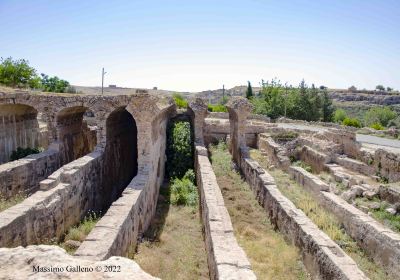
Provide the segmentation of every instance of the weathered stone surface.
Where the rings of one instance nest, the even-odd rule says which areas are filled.
[[[380,185],[379,188],[378,193],[380,198],[389,202],[390,203],[396,203],[400,202],[400,186],[394,186],[396,185],[390,186]]]
[[[31,194],[32,193],[39,189],[39,182],[44,179],[61,166],[60,156],[58,148],[55,144],[42,153],[31,155],[22,159],[0,165],[0,194],[5,198],[9,198],[19,193]]]
[[[315,172],[320,172],[325,170],[325,164],[331,162],[331,158],[327,155],[312,148],[308,146],[303,146],[300,150],[299,155],[299,159],[312,166],[312,167]]]
[[[361,211],[334,194],[324,191],[318,192],[311,192],[314,196],[324,207],[335,215],[343,224],[347,232],[375,261],[385,267],[390,274],[395,278],[400,274],[400,235],[379,223],[367,214]],[[315,176],[303,169],[304,176],[306,176],[311,180],[297,180],[297,182],[309,190],[319,181],[313,182]],[[351,191],[356,195],[362,193],[365,189],[361,186],[353,186]],[[373,207],[380,207],[379,204]]]
[[[258,145],[259,149],[266,153],[266,154],[273,164],[277,165],[280,168],[286,170],[290,165],[290,160],[285,149],[280,145],[274,141],[272,137],[271,137],[267,134],[260,134],[259,137],[258,141]]]
[[[197,185],[199,189],[201,206],[201,212],[204,229],[206,248],[208,256],[208,265],[211,279],[256,279],[246,255],[235,239],[229,214],[224,204],[223,198],[210,162],[203,146],[196,146],[196,160],[195,165],[196,171]]]
[[[17,280],[24,279],[110,279],[138,279],[142,280],[159,279],[149,275],[140,268],[139,265],[132,260],[120,257],[112,257],[104,261],[93,261],[75,258],[67,254],[64,250],[57,246],[39,245],[41,246],[28,246],[27,248],[19,247],[11,249],[4,248],[0,248],[0,279],[13,279]],[[41,273],[34,270],[41,270]]]
[[[241,97],[232,97],[226,105],[229,113],[230,127],[230,139],[231,143],[230,146],[230,150],[232,154],[233,160],[236,162],[240,162],[241,153],[240,152],[241,149],[246,147],[246,129],[245,131],[247,117],[248,117],[254,106],[245,98]]]
[[[308,172],[302,168],[297,166],[291,166],[288,168],[288,172],[291,176],[291,178],[298,182],[300,184],[308,188],[308,191],[315,193],[313,194],[317,194],[321,191],[329,191],[329,185],[324,182],[320,179],[314,175]]]
[[[208,108],[206,103],[200,98],[194,98],[189,101],[189,111],[192,117],[192,121],[194,128],[194,130],[195,142],[199,144],[204,144],[204,135],[203,137],[204,123],[205,119],[208,113]]]
[[[95,152],[76,161],[76,166],[73,162],[63,167],[61,172],[58,172],[56,181],[60,182],[56,186],[46,191],[38,191],[34,194],[26,199],[21,203],[10,208],[0,213],[0,247],[10,247],[22,245],[36,244],[47,239],[58,238],[71,226],[77,223],[81,220],[88,210],[94,210],[99,209],[102,200],[97,197],[95,191],[100,183],[101,177],[96,175],[101,167],[103,154],[99,152]]]
[[[241,169],[251,187],[259,202],[265,209],[272,223],[294,244],[302,250],[303,261],[308,270],[318,279],[369,279],[359,269],[356,264],[350,257],[345,254],[343,250],[324,233],[300,210],[296,208],[294,204],[284,196],[280,192],[275,184],[271,184],[271,179],[265,180],[260,174],[259,169],[263,169],[255,161],[247,158],[242,158]],[[263,175],[268,173],[264,170]]]
[[[66,246],[72,249],[76,249],[80,247],[79,246],[81,245],[81,242],[80,241],[72,240],[68,240],[65,242],[65,246]]]

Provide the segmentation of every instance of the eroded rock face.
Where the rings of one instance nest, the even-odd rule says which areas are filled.
[[[10,249],[6,248],[0,248],[0,278],[3,279],[95,279],[137,279],[143,280],[158,279],[148,274],[141,269],[137,263],[129,259],[121,257],[112,257],[104,261],[92,261],[76,258],[66,253],[65,250],[57,246],[40,245],[38,246],[19,247]]]

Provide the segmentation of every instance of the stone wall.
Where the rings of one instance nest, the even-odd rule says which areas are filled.
[[[341,150],[340,152],[350,156],[354,158],[358,157],[361,146],[361,144],[360,143],[356,141],[356,134],[353,132],[342,129],[330,129],[323,134],[331,141],[341,146]]]
[[[290,161],[289,157],[288,157],[285,149],[274,141],[272,137],[271,137],[267,134],[259,134],[258,143],[258,148],[264,152],[266,153],[266,154],[276,166],[285,170],[289,167],[290,163]]]
[[[168,117],[172,112],[167,110],[157,115],[147,115],[149,122],[145,122],[138,117],[139,150],[141,154],[146,154],[145,159],[139,163],[139,173],[129,184],[122,193],[121,197],[116,200],[96,225],[75,253],[76,256],[86,259],[103,260],[115,255],[126,256],[133,253],[137,245],[137,240],[147,229],[155,212],[159,192],[159,188],[164,178],[166,137],[166,130]],[[147,148],[140,145],[141,141],[148,143]]]
[[[320,172],[325,170],[325,164],[331,162],[332,160],[330,157],[308,146],[303,146],[303,147],[299,149],[298,156],[301,161],[303,161],[311,166],[315,172]]]
[[[287,239],[298,247],[301,251],[304,263],[309,272],[317,279],[369,279],[359,269],[356,264],[344,251],[313,223],[310,219],[279,191],[272,176],[268,173],[255,161],[249,158],[243,157],[240,164],[241,169],[259,202],[265,209],[268,216],[271,221]]]
[[[373,163],[375,167],[376,172],[380,173],[380,175],[388,179],[389,182],[396,182],[400,181],[400,155],[398,154],[392,153],[382,149],[377,149],[374,155],[374,159]]]
[[[57,171],[51,179],[46,179],[43,183],[41,187],[49,190],[38,191],[20,203],[0,213],[0,247],[13,247],[21,245],[25,246],[31,244],[36,244],[54,238],[58,239],[63,235],[68,228],[78,223],[84,216],[88,210],[98,210],[102,202],[96,200],[96,189],[100,184],[102,177],[100,172],[103,158],[102,152],[94,152],[88,155],[63,166],[61,170]]]
[[[19,104],[0,104],[0,164],[7,162],[10,160],[11,153],[19,147],[24,148],[30,147],[31,148],[47,148],[48,144],[46,137],[47,133],[47,130],[40,127],[37,117],[38,113],[33,107]]]
[[[223,119],[206,118],[204,125],[204,140],[206,145],[212,143],[216,143],[221,140],[225,141],[230,132],[230,124],[229,120]],[[267,131],[267,130],[270,125],[271,124],[256,122],[249,121],[245,127],[247,144],[252,147],[256,147],[257,143],[257,135],[260,133]]]
[[[19,193],[30,194],[34,193],[35,191],[39,189],[39,182],[43,180],[61,166],[61,162],[57,145],[52,145],[49,149],[38,154],[31,155],[22,159],[4,164],[0,165],[0,196],[1,196],[7,199]]]
[[[74,107],[69,107],[62,110],[56,115],[57,121],[57,140],[63,144],[62,155],[62,162],[66,163],[70,162],[91,152],[94,148],[97,143],[92,139],[96,137],[91,133],[89,128],[83,120],[83,116],[87,108],[80,106],[76,106]]]
[[[171,99],[164,99],[146,94],[105,98],[82,96],[73,96],[69,98],[62,98],[54,97],[54,101],[64,104],[67,99],[69,106],[74,107],[78,104],[83,107],[97,101],[91,109],[96,116],[97,125],[96,134],[98,143],[95,151],[62,167],[40,183],[41,191],[37,192],[23,202],[0,213],[0,246],[12,246],[32,244],[40,242],[44,239],[58,238],[71,226],[76,224],[81,220],[88,210],[104,210],[111,202],[119,197],[137,171],[138,179],[148,178],[145,182],[141,182],[141,186],[146,187],[142,193],[142,201],[137,211],[141,219],[138,227],[139,233],[147,227],[153,215],[158,194],[158,188],[163,178],[164,168],[165,133],[168,114],[175,108]],[[107,126],[107,120],[112,119],[113,112],[120,111],[126,107],[128,111],[121,115],[117,122],[112,121]],[[41,106],[44,97],[35,95],[31,98],[21,97],[26,102],[34,102]],[[128,114],[136,120],[137,134],[133,130],[134,126],[127,125]],[[51,127],[56,128],[55,121],[56,112],[50,120]],[[53,130],[52,137],[57,140],[57,130]],[[137,149],[134,142],[137,137]],[[41,108],[46,112],[50,109]],[[129,162],[133,157],[133,163]],[[136,188],[136,182],[132,188]]]
[[[200,195],[201,210],[205,239],[209,270],[211,279],[256,279],[246,255],[242,248],[239,246],[233,233],[233,230],[229,214],[224,204],[223,198],[210,162],[208,158],[207,150],[202,146],[196,146],[195,164],[197,183]]]
[[[387,272],[395,278],[400,274],[400,235],[379,223],[371,217],[334,194],[327,191],[330,187],[318,178],[300,167],[289,167],[289,173],[300,185],[304,186],[306,190],[310,191],[319,202],[324,207],[336,216],[343,225],[346,231],[358,244],[362,248],[366,251],[369,256],[373,258],[375,262],[384,266]]]

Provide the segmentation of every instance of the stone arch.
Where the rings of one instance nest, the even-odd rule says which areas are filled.
[[[46,132],[48,131],[45,129],[46,123],[40,123],[38,119],[38,111],[33,106],[22,104],[0,104],[0,164],[9,161],[11,153],[19,147],[24,148],[30,147],[31,148],[47,148],[48,145]]]
[[[106,141],[104,151],[104,188],[103,193],[105,201],[105,207],[107,207],[120,196],[122,192],[131,181],[138,174],[138,131],[136,122],[132,115],[123,106],[116,109],[108,115],[106,122]]]
[[[91,152],[96,145],[96,131],[91,130],[84,118],[87,113],[91,111],[86,107],[82,106],[66,107],[59,111],[56,116],[56,139],[61,145],[62,162],[66,163],[70,162]]]

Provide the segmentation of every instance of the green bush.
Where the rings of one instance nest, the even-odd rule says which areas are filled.
[[[208,111],[213,112],[227,112],[227,109],[225,105],[218,104],[216,105],[208,104]]]
[[[361,123],[358,119],[354,118],[351,118],[347,117],[343,120],[342,124],[346,126],[350,126],[354,127],[359,128],[361,127]]]
[[[382,130],[385,128],[379,123],[375,123],[370,126],[370,127],[376,130]]]
[[[0,84],[12,87],[27,87],[36,88],[40,86],[40,78],[38,77],[34,68],[29,66],[29,61],[22,59],[14,60],[10,57],[5,59],[1,58],[0,69]]]
[[[379,124],[385,127],[388,126],[389,122],[397,117],[397,114],[388,107],[377,107],[379,106],[369,109],[365,114],[364,119],[366,126],[370,126],[374,124]]]
[[[193,170],[191,169],[187,170],[187,171],[184,176],[183,179],[187,179],[193,183],[194,185],[195,183],[195,174]]]
[[[178,108],[187,108],[188,104],[188,103],[181,94],[177,93],[174,93],[173,96],[173,98]]]
[[[338,109],[336,110],[335,110],[333,118],[334,122],[339,123],[343,123],[344,119],[348,118],[347,117],[347,113],[342,109]]]
[[[42,77],[41,82],[43,91],[48,92],[54,92],[63,93],[67,91],[70,87],[70,85],[68,81],[64,80],[61,79],[56,76],[52,77],[50,77],[47,75],[42,73],[41,75]]]
[[[182,178],[185,174],[188,169],[193,169],[193,138],[190,123],[185,121],[179,121],[175,122],[170,122],[168,126],[167,135],[167,146],[166,150],[167,158],[166,168],[167,170],[167,174],[169,178]]]
[[[189,169],[186,173],[182,179],[176,178],[172,180],[171,187],[171,203],[175,205],[197,206],[198,202],[198,192],[196,187],[194,183],[194,173],[192,169]]]
[[[10,158],[11,161],[17,160],[25,157],[32,154],[36,154],[41,152],[43,150],[39,148],[24,148],[18,147],[17,150],[12,151]]]

